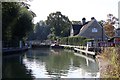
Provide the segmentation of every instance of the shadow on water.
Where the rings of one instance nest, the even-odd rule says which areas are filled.
[[[19,54],[13,54],[15,55],[3,56],[2,64],[3,62],[2,69],[2,78],[4,79],[8,78],[6,79],[11,78],[25,78],[23,79],[27,78],[25,79],[33,80],[34,78],[31,73],[31,70],[26,69],[25,65],[23,63],[22,58],[23,60],[23,55]]]

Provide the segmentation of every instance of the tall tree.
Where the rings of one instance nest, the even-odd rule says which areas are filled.
[[[40,21],[36,23],[35,26],[34,32],[33,32],[29,35],[28,40],[38,40],[43,41],[49,38],[48,37],[48,36],[50,32],[50,27],[47,25],[46,25],[44,21]]]
[[[57,12],[55,13],[48,14],[50,15],[48,16],[46,21],[47,25],[48,25],[52,28],[50,28],[52,34],[56,35],[54,36],[63,37],[71,35],[70,34],[70,29],[71,23],[69,19],[67,19],[69,18],[64,15],[63,16],[61,12]]]
[[[25,38],[25,36],[26,38],[28,34],[33,28],[33,24],[32,20],[34,16],[31,12],[31,11],[28,10],[28,7],[27,7],[20,2],[19,3],[17,2],[3,2],[2,5],[2,38],[3,36],[2,40],[5,41],[12,43],[11,42],[13,41],[18,43],[19,40],[24,40]]]
[[[5,2],[3,3],[2,4],[2,36],[3,38],[1,39],[6,40],[11,40],[11,35],[12,37],[11,32],[13,26],[14,26],[16,20],[17,20],[16,16],[17,17],[19,13],[20,7],[18,4],[19,3],[14,2],[14,3],[9,2],[11,3]]]
[[[35,27],[36,27],[36,32],[35,30],[36,34],[35,32],[36,38],[38,40],[42,40],[40,41],[46,40],[48,35],[49,35],[50,31],[49,26],[46,25],[44,21],[41,21],[38,23],[37,24]]]
[[[33,17],[29,11],[25,8],[24,7],[22,8],[21,9],[19,14],[21,15],[19,15],[16,23],[13,29],[12,30],[12,39],[16,39],[21,40],[26,38],[29,33],[33,28],[33,24],[32,21]]]

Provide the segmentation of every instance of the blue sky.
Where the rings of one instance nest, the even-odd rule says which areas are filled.
[[[61,14],[68,16],[68,17],[72,22],[72,20],[81,21],[82,18],[85,17],[87,17],[85,18],[89,21],[91,17],[95,17],[98,20],[106,20],[107,18],[107,14],[111,13],[112,14],[117,17],[118,17],[118,3],[120,0],[31,0],[33,1],[28,3],[32,6],[30,7],[32,11],[36,13],[37,17],[34,19],[34,23],[35,23],[41,20],[46,20],[48,15],[53,12],[60,11],[63,13]]]

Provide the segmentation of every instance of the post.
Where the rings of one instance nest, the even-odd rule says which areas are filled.
[[[88,52],[89,43],[87,42],[86,52],[87,50]]]
[[[22,48],[22,41],[19,42],[19,47]]]
[[[29,43],[30,48],[32,48],[32,42],[30,40]]]
[[[89,45],[87,41],[86,52],[87,50],[88,52]],[[87,52],[86,53],[87,56]]]

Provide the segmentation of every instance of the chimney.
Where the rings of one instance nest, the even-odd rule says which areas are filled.
[[[84,25],[86,22],[86,18],[82,18],[82,24]]]
[[[91,16],[91,20],[94,20],[96,18],[92,17]]]

